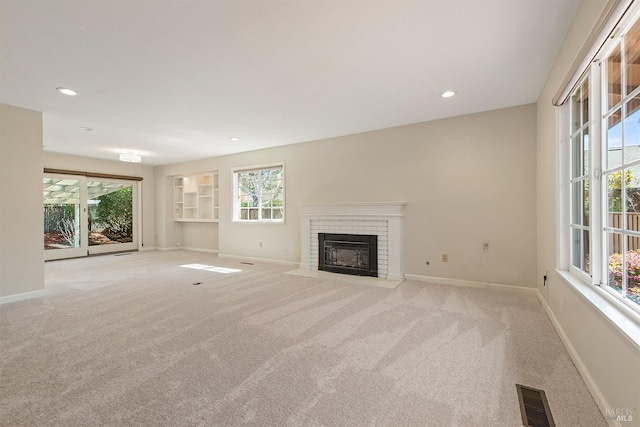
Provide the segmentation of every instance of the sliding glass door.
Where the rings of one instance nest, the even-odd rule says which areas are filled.
[[[138,202],[138,182],[113,179],[95,179],[82,176],[45,174],[43,181],[44,221],[44,240],[45,260],[59,259],[83,256],[91,254],[133,250],[138,249]]]

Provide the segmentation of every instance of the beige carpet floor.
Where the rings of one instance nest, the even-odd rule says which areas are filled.
[[[520,291],[477,289],[405,281],[394,289],[284,274],[290,268],[274,265],[250,265],[201,253],[178,251],[103,256],[45,263],[47,296],[0,305],[0,426],[371,426],[522,426],[515,383],[545,390],[557,426],[607,426],[534,293]]]

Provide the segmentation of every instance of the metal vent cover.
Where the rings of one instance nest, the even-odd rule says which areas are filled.
[[[523,425],[527,427],[556,427],[548,404],[545,392],[534,388],[516,384],[518,395]]]

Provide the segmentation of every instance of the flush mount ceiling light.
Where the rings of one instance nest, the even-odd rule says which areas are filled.
[[[119,156],[119,160],[124,162],[128,162],[137,163],[141,162],[141,156],[130,152],[126,153],[121,153]]]
[[[83,130],[89,132],[93,131],[94,129],[90,127],[88,127],[82,126],[78,128],[81,130]]]
[[[446,91],[441,94],[442,99],[443,98],[448,98],[452,97],[457,94],[456,93],[455,91]]]
[[[57,91],[65,95],[72,96],[78,95],[77,94],[77,92],[75,90],[67,88],[59,87],[55,89],[57,90]]]
[[[230,140],[233,141],[238,141],[241,139],[237,137],[230,137]]]

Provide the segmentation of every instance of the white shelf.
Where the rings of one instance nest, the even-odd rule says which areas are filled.
[[[174,220],[178,222],[218,222],[218,176],[217,172],[208,172],[194,175],[174,177],[173,183],[174,207]]]

